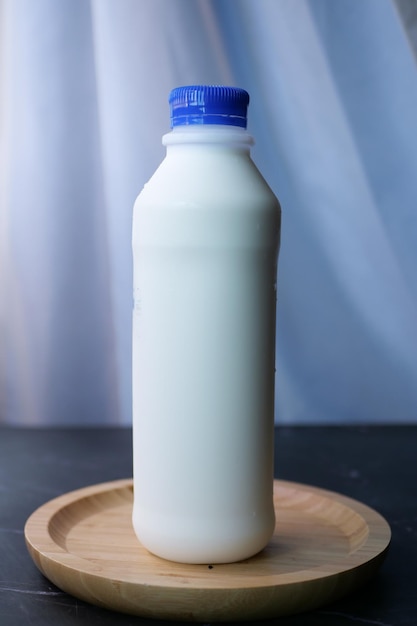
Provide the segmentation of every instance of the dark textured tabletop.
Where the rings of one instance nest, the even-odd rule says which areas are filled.
[[[391,626],[417,626],[417,426],[327,427],[297,427],[276,428],[275,477],[322,487],[350,496],[378,510],[390,523],[393,535],[388,555],[382,567],[372,581],[359,590],[335,603],[312,612],[265,622],[289,626],[354,626],[358,625]],[[31,429],[2,427],[0,435],[0,626],[62,626],[79,625],[122,626],[160,623],[175,624],[124,615],[94,607],[63,593],[39,573],[26,550],[23,531],[26,518],[43,503],[65,492],[96,483],[130,477],[132,472],[131,430],[127,428],[52,428]]]

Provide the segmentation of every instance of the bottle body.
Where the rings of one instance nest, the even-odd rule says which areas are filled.
[[[280,206],[251,160],[248,145],[232,141],[229,131],[209,129],[189,129],[186,135],[173,131],[165,160],[139,196],[135,204],[133,231],[134,273],[133,354],[134,528],[139,539],[152,553],[170,560],[192,563],[232,562],[250,557],[265,546],[274,530],[273,481],[276,265],[279,240]]]

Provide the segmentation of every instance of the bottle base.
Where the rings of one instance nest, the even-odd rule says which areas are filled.
[[[196,522],[194,528],[184,524],[177,525],[171,524],[160,527],[156,524],[145,523],[143,519],[138,520],[133,517],[133,526],[137,537],[140,542],[149,552],[158,557],[166,560],[186,564],[203,564],[208,565],[232,563],[246,560],[256,555],[265,548],[273,534],[275,523],[274,515],[260,525],[258,520],[250,520],[250,524],[242,524],[242,520],[227,526],[222,526],[218,532],[209,531],[203,524]]]

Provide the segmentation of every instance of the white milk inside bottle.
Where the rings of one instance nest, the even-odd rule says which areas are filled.
[[[133,334],[133,416],[134,494],[133,525],[139,541],[154,555],[184,563],[228,563],[248,558],[265,547],[274,531],[273,480],[276,272],[280,227],[280,204],[250,158],[252,139],[246,130],[247,92],[237,88],[217,86],[191,86],[174,89],[170,96],[172,130],[162,138],[167,150],[165,159],[135,201],[133,224],[134,291]]]

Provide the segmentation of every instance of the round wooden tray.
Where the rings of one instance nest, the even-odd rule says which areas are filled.
[[[381,563],[389,545],[391,535],[389,525],[376,511],[354,500],[335,493],[304,485],[281,481],[274,481],[274,498],[277,522],[272,540],[262,552],[248,560],[233,564],[211,565],[186,565],[167,561],[151,555],[137,540],[131,525],[133,491],[131,479],[91,486],[63,495],[45,504],[32,514],[25,526],[26,543],[33,560],[42,573],[61,589],[81,599],[102,607],[145,617],[183,621],[227,621],[271,618],[312,609],[338,598],[368,580]]]

